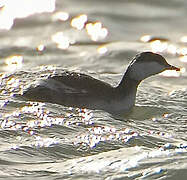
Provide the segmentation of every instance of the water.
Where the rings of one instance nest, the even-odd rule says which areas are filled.
[[[186,0],[160,1],[111,1],[77,1],[73,0],[61,1],[40,1],[40,5],[34,1],[30,4],[24,4],[24,1],[16,0],[14,5],[12,1],[4,1],[0,2],[1,9],[0,20],[0,56],[1,70],[0,119],[0,178],[5,179],[106,179],[186,179],[187,157],[187,141],[186,129],[187,115],[186,111],[187,107],[186,72],[187,53]],[[181,73],[171,72],[166,72],[160,75],[151,77],[143,82],[138,90],[136,105],[131,114],[120,117],[114,116],[103,111],[71,108],[49,103],[30,102],[15,96],[39,79],[44,78],[53,73],[59,73],[63,69],[83,72],[113,85],[117,84],[121,78],[130,60],[137,53],[145,50],[149,50],[163,54],[169,63],[181,67]]]

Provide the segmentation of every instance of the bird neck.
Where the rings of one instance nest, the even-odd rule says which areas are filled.
[[[141,81],[139,80],[135,80],[130,78],[129,73],[129,71],[127,70],[124,75],[121,81],[117,87],[115,88],[117,89],[120,94],[121,92],[124,96],[128,95],[132,95],[136,96],[137,89],[139,84],[140,84]]]
[[[116,106],[118,109],[116,110],[121,111],[129,111],[135,104],[137,88],[140,82],[141,81],[137,81],[129,78],[131,77],[127,75],[126,72],[118,86],[115,88],[114,95],[116,101],[113,102],[114,108],[113,107],[114,111]]]

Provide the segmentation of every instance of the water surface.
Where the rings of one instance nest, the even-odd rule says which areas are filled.
[[[0,38],[1,42],[0,49],[0,69],[1,73],[0,80],[1,89],[0,98],[0,175],[2,179],[105,179],[186,179],[187,157],[186,129],[187,115],[187,96],[186,86],[187,82],[185,68],[187,68],[187,49],[186,0],[158,1],[148,1],[144,0],[138,1],[84,1],[67,0],[61,1],[48,0],[39,4],[32,0],[32,6],[21,1],[14,4],[8,1],[0,3]],[[116,86],[122,77],[129,62],[137,53],[146,50],[161,53],[171,64],[181,67],[181,73],[168,72],[148,78],[139,87],[137,96],[136,105],[130,114],[122,116],[115,116],[103,111],[73,108],[50,103],[30,102],[16,96],[38,80],[54,73],[59,73],[64,69],[78,72],[82,72]]]

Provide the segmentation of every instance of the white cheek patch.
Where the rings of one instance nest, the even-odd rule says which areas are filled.
[[[136,63],[138,62],[134,63],[131,67],[130,74],[131,79],[140,80],[142,80],[152,75],[158,74],[159,73],[163,71],[165,67],[163,66],[165,65],[162,65],[156,62],[154,62]]]

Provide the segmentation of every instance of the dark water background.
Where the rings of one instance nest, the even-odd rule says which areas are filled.
[[[185,69],[187,68],[187,27],[186,23],[187,13],[187,1],[183,0],[130,0],[94,0],[57,0],[35,1],[11,0],[0,2],[0,69],[1,73],[0,80],[1,89],[0,98],[0,179],[104,179],[108,180],[115,179],[187,179],[187,136],[186,132],[187,124],[187,92],[186,88],[187,82]],[[168,72],[149,78],[142,83],[138,91],[136,105],[132,113],[123,117],[115,117],[103,111],[71,108],[49,103],[30,102],[15,97],[15,94],[21,94],[23,90],[39,79],[60,71],[65,68],[69,70],[80,71],[107,82],[116,85],[122,76],[131,58],[137,53],[145,50],[149,50],[163,54],[171,64],[181,67],[181,73]]]

